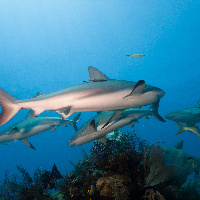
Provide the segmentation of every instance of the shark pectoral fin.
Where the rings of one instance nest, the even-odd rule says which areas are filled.
[[[72,114],[74,113],[70,112],[71,110],[71,106],[69,106],[58,110],[57,111],[60,115],[61,113],[62,119],[66,119],[67,118]]]
[[[88,67],[88,68],[90,79],[90,81],[96,81],[94,82],[99,81],[105,81],[109,79],[107,76],[97,69],[91,66]]]
[[[30,110],[25,118],[26,119],[31,118],[34,112],[34,110]]]
[[[64,111],[63,111],[65,115],[68,115],[70,113],[71,107],[72,106],[67,106],[69,107],[66,107]]]
[[[114,114],[113,115],[104,125],[101,129],[102,129],[108,125],[108,124],[113,122],[117,120],[122,117],[121,112],[122,114],[123,110],[119,110],[117,111],[113,111]]]
[[[131,98],[132,96],[142,94],[145,87],[145,81],[143,80],[139,80],[130,94],[124,97],[125,98]]]
[[[129,126],[133,128],[133,127],[137,121],[134,120],[130,122],[129,125]]]
[[[70,123],[72,127],[76,132],[77,130],[77,125],[76,124],[79,120],[81,113],[82,112],[77,113],[70,121]]]
[[[21,141],[29,147],[35,150],[36,150],[34,146],[28,141],[28,138],[23,139]]]
[[[13,128],[9,133],[9,135],[15,134],[20,132],[17,127]]]
[[[33,111],[35,112],[30,116],[33,117],[34,117],[38,115],[44,111],[45,110],[37,109]]]
[[[58,126],[54,125],[53,124],[49,130],[55,131]]]
[[[106,136],[103,137],[98,139],[98,141],[103,142],[101,143],[106,143],[107,141],[107,140]]]
[[[88,134],[96,132],[95,125],[95,119],[93,119],[89,124],[86,130],[86,134]]]
[[[149,119],[149,117],[147,116],[142,117],[145,119]]]

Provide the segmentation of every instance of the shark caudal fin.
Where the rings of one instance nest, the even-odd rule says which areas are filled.
[[[79,120],[81,113],[80,111],[79,113],[78,113],[70,120],[70,124],[75,131],[77,131],[77,125],[76,124]]]
[[[21,108],[20,108],[16,105],[14,104],[18,99],[14,97],[6,92],[4,90],[0,89],[0,104],[2,108],[2,110],[0,116],[0,126],[4,124],[8,121],[15,115],[18,113]]]
[[[162,122],[166,122],[158,113],[158,109],[160,100],[156,102],[151,105],[149,109],[151,111],[151,115],[156,119]]]

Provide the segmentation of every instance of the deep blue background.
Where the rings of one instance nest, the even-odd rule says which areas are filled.
[[[200,0],[171,0],[165,1],[153,0],[149,1],[143,0],[103,0],[99,1],[95,0],[75,1],[59,0],[55,1],[51,0],[14,0],[6,1],[0,0],[0,87],[19,99],[26,99],[35,96],[38,91],[45,94],[78,84],[85,80],[89,80],[88,66],[94,66],[113,79],[129,80],[133,81],[144,80],[148,84],[162,88],[166,93],[160,103],[159,113],[164,117],[168,113],[183,108],[195,106],[200,97],[200,70],[199,66],[200,44]],[[13,142],[6,146],[0,144],[0,174],[1,180],[7,168],[11,174],[16,171],[16,165],[20,165],[32,173],[39,166],[43,169],[50,170],[55,162],[59,170],[63,173],[68,172],[73,168],[69,161],[76,163],[82,158],[81,147],[89,153],[92,143],[78,147],[68,148],[68,142],[74,133],[72,127],[58,127],[55,132],[49,131],[29,138],[30,142],[36,147],[36,151],[32,150],[19,141]],[[174,145],[178,140],[184,139],[184,150],[193,155],[199,156],[199,147],[200,141],[196,135],[187,131],[176,137],[179,127],[173,121],[162,123],[151,117],[150,121],[143,119],[132,129],[128,126],[122,129],[127,130],[135,130],[138,136],[151,142],[164,141],[167,146]],[[29,110],[21,110],[16,116],[0,128],[2,130],[12,124],[24,119]],[[146,57],[128,59],[126,54],[144,53]],[[83,113],[79,126],[91,117],[95,113]],[[41,113],[41,116],[59,116],[56,112],[48,112]]]

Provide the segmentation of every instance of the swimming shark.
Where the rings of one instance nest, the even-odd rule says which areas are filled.
[[[2,111],[0,115],[0,125],[2,125],[8,121],[22,109],[30,109],[35,110],[31,117],[37,116],[45,110],[58,111],[56,112],[60,113],[63,119],[68,118],[72,114],[76,112],[81,112],[114,111],[118,111],[122,112],[125,108],[139,107],[151,104],[156,102],[164,96],[164,91],[159,88],[145,84],[145,81],[141,80],[137,82],[128,81],[122,80],[114,80],[110,79],[96,68],[91,66],[88,68],[89,72],[90,78],[89,82],[84,83],[61,90],[48,94],[42,94],[40,93],[34,97],[29,99],[20,100],[1,89],[0,90],[0,104],[2,108]],[[114,117],[120,113],[118,112],[113,114],[113,118]]]
[[[75,129],[75,132],[77,130],[76,123],[77,122],[79,118],[81,113],[77,113],[71,120],[67,119],[62,120],[64,119],[57,117],[31,117],[34,111],[31,110],[23,121],[17,123],[9,127],[4,130],[0,131],[0,144],[12,141],[20,140],[21,141],[29,147],[33,149],[35,149],[35,147],[28,141],[28,137],[30,137],[45,131],[50,130],[55,131],[56,128],[61,125],[66,126],[69,124]]]
[[[167,120],[168,119],[176,122],[186,123],[187,128],[188,127],[196,125],[195,124],[200,122],[200,101],[198,101],[196,105],[196,107],[182,109],[177,111],[173,112],[170,113],[165,116]]]
[[[158,113],[159,100],[156,103],[152,104],[150,108],[148,109],[134,108],[130,108],[125,110],[121,113],[120,118],[112,121],[110,121],[109,120],[112,116],[113,115],[112,111],[105,111],[98,114],[89,120],[80,127],[76,133],[69,142],[68,144],[70,147],[75,146],[79,146],[92,141],[94,140],[98,140],[102,142],[106,142],[107,141],[106,136],[107,134],[124,126],[128,125],[132,127],[133,127],[136,122],[141,118],[145,118],[148,119],[147,115],[152,115],[152,116],[160,121],[165,122],[165,121]],[[104,126],[108,121],[110,123],[106,126]]]

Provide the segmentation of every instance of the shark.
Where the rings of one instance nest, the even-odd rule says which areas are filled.
[[[29,109],[34,110],[32,117],[36,116],[46,110],[55,111],[61,114],[62,118],[65,119],[74,113],[79,112],[86,112],[109,111],[118,111],[122,112],[124,109],[144,106],[149,105],[157,101],[163,97],[165,93],[162,89],[146,84],[144,80],[140,80],[137,82],[122,80],[109,79],[107,76],[97,69],[91,66],[88,67],[89,72],[90,80],[87,82],[77,85],[60,90],[49,94],[44,94],[40,93],[30,99],[20,100],[13,96],[8,93],[2,89],[0,89],[0,103],[2,110],[0,116],[0,125],[3,125],[19,112],[22,109]],[[114,117],[116,113],[114,113],[113,116]]]
[[[159,100],[157,102],[151,105],[149,109],[134,108],[130,108],[123,111],[120,115],[119,119],[113,120],[112,121],[108,120],[112,117],[112,111],[107,111],[101,112],[89,120],[80,127],[76,133],[69,142],[68,144],[70,147],[75,146],[79,146],[92,141],[94,140],[98,140],[102,142],[107,142],[106,135],[109,133],[127,125],[133,127],[136,122],[138,122],[138,119],[143,118],[148,119],[148,115],[152,115],[155,118],[162,122],[166,122],[165,121],[158,113]],[[109,121],[108,125],[106,127],[105,124]]]
[[[12,141],[20,140],[21,141],[29,147],[35,150],[35,148],[28,140],[28,138],[35,135],[45,131],[50,130],[55,131],[56,128],[61,125],[66,126],[69,124],[73,127],[76,132],[77,128],[76,123],[77,122],[79,118],[81,113],[77,113],[72,119],[64,119],[57,117],[31,117],[34,111],[30,110],[25,119],[1,131],[0,132],[0,145],[1,143],[3,144]]]
[[[186,123],[186,126],[194,126],[195,124],[200,122],[200,101],[198,101],[195,107],[182,109],[177,111],[172,112],[166,115],[165,118],[169,120],[176,121],[174,122]]]

